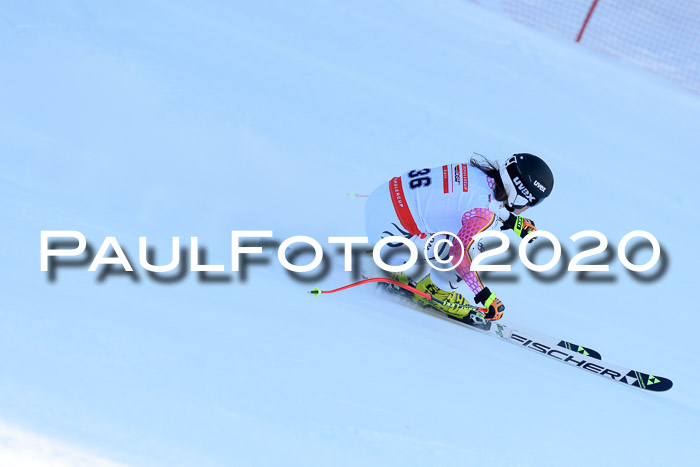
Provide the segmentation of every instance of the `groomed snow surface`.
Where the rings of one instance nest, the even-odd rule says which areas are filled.
[[[696,465],[700,416],[697,285],[697,193],[700,99],[648,73],[459,0],[254,2],[125,1],[117,3],[67,1],[7,2],[0,7],[0,193],[2,293],[0,320],[0,417],[6,465],[61,465],[37,456],[48,442],[87,462],[140,466],[321,465]],[[493,273],[487,283],[507,305],[506,318],[530,328],[595,348],[609,361],[673,379],[673,390],[657,394],[632,389],[387,300],[370,285],[315,299],[305,292],[314,286],[332,288],[354,281],[328,236],[364,236],[363,199],[349,199],[347,192],[365,193],[406,170],[465,160],[475,151],[500,160],[515,152],[534,152],[549,161],[557,180],[552,197],[529,213],[539,227],[558,236],[569,259],[581,248],[567,237],[586,229],[602,231],[610,241],[611,255],[592,258],[612,265],[609,273],[590,274],[583,281],[574,272],[532,274],[516,259],[511,273]],[[231,230],[273,230],[277,242],[293,235],[311,235],[325,246],[328,272],[300,280],[281,269],[273,247],[248,265],[246,278],[230,273]],[[91,257],[54,270],[53,277],[39,268],[40,230],[81,230],[95,253],[106,236],[116,236],[136,268],[134,275],[87,271]],[[169,282],[152,278],[138,264],[138,236],[147,236],[159,265],[169,262],[171,237],[198,237],[208,264],[225,264],[226,273],[209,273],[205,280],[191,272]],[[641,228],[660,241],[665,256],[655,269],[635,277],[622,267],[615,251],[622,235]],[[630,258],[640,265],[651,256],[649,247]],[[552,253],[545,247],[532,260],[544,264]]]

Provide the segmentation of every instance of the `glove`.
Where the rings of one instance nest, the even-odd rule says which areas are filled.
[[[501,230],[506,230],[511,229],[521,238],[523,238],[529,234],[529,233],[537,230],[534,221],[528,219],[521,216],[517,216],[511,213],[507,220],[504,221],[502,227],[501,225]],[[532,238],[528,243],[531,243],[536,238]]]
[[[481,303],[488,309],[488,313],[485,315],[485,319],[489,321],[494,321],[499,319],[502,317],[505,310],[505,306],[501,300],[496,297],[496,294],[491,292],[487,286],[475,296],[475,300],[477,303]]]

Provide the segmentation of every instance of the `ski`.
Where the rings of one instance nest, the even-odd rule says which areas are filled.
[[[430,299],[429,295],[405,284],[392,280],[380,278],[371,278],[337,289],[325,292],[332,293],[365,283],[377,282],[380,288],[398,297],[404,302],[408,302],[414,308],[432,315],[440,317],[509,342],[520,347],[524,347],[551,358],[622,384],[643,390],[657,392],[667,391],[672,388],[673,383],[670,379],[613,364],[602,360],[600,353],[590,348],[585,347],[532,330],[520,325],[502,319],[498,321],[483,321],[469,322],[451,317],[435,309],[418,305],[408,299],[408,294],[400,293],[402,289],[425,295]],[[317,288],[309,292],[316,296],[325,293]],[[397,287],[387,287],[389,283]]]
[[[487,333],[498,338],[584,370],[639,389],[657,392],[662,392],[671,389],[673,383],[670,379],[642,372],[610,363],[603,360],[600,353],[590,348],[577,345],[533,330],[501,318],[498,322],[488,321],[481,323],[469,323],[459,320],[453,319],[437,310],[427,307],[423,307],[410,302],[412,307],[417,308],[434,316],[445,317],[454,322],[460,323],[467,327]],[[406,301],[404,296],[401,301]]]
[[[590,348],[577,345],[570,342],[541,333],[504,319],[497,321],[488,321],[481,323],[469,323],[451,318],[437,310],[410,302],[411,307],[435,316],[447,318],[451,321],[488,334],[518,346],[523,347],[551,358],[629,386],[648,391],[661,392],[671,389],[673,383],[670,379],[613,364],[603,360],[600,353]],[[406,301],[402,295],[402,302]]]
[[[673,383],[670,379],[613,364],[580,352],[576,346],[569,348],[558,343],[554,344],[557,340],[549,336],[503,320],[497,322],[487,322],[484,327],[469,326],[489,333],[498,338],[576,367],[626,385],[649,391],[662,392],[671,389]]]

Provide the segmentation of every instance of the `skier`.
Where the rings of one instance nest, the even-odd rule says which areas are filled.
[[[486,158],[472,157],[469,163],[446,164],[441,167],[412,170],[378,187],[368,198],[365,210],[367,235],[372,245],[387,236],[399,236],[411,240],[421,253],[432,235],[439,232],[455,233],[465,246],[466,252],[462,256],[462,246],[454,240],[448,252],[443,241],[437,252],[434,247],[445,235],[434,237],[427,246],[427,260],[441,259],[445,261],[451,256],[456,269],[449,271],[433,270],[415,284],[406,273],[394,273],[395,279],[415,287],[442,301],[444,306],[414,293],[411,299],[425,306],[430,306],[457,319],[474,320],[460,305],[469,305],[467,299],[457,291],[464,282],[473,291],[475,301],[489,310],[482,318],[488,320],[497,320],[502,317],[505,309],[503,302],[483,284],[477,272],[470,270],[472,259],[479,251],[480,245],[473,245],[473,236],[488,229],[513,230],[522,238],[536,229],[533,221],[520,215],[525,211],[538,204],[552,193],[554,181],[552,171],[543,160],[533,154],[519,153],[507,158],[502,167]],[[408,258],[404,245],[397,243],[387,243],[380,256],[385,263],[395,266],[405,263]]]

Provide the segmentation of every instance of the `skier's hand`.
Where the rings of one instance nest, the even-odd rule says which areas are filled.
[[[502,317],[505,310],[505,306],[501,300],[497,298],[495,293],[493,293],[486,287],[475,296],[475,302],[484,304],[484,307],[488,309],[488,313],[485,315],[485,319],[490,321],[499,319]]]
[[[501,230],[506,230],[511,229],[521,238],[523,238],[529,234],[529,233],[537,230],[534,221],[528,219],[521,216],[517,216],[511,213],[507,220],[503,222],[503,225],[501,226]],[[531,239],[528,243],[531,243],[536,237]]]

